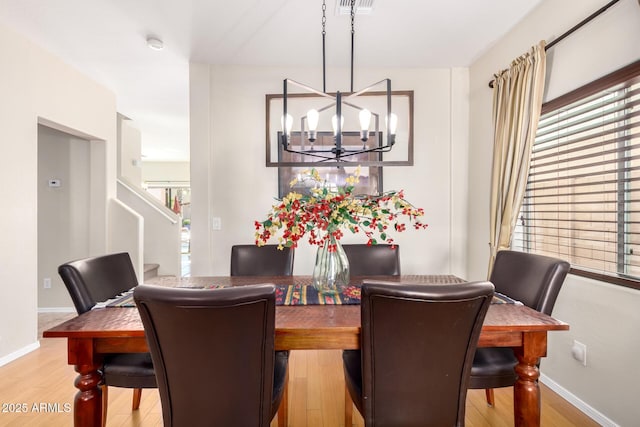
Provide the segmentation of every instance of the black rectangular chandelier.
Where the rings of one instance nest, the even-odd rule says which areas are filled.
[[[287,78],[283,82],[283,95],[267,95],[267,134],[266,159],[267,166],[344,166],[351,163],[366,166],[413,165],[413,91],[392,91],[390,79],[386,78],[359,91],[353,91],[354,37],[355,0],[351,0],[351,87],[349,92],[326,92],[325,24],[326,18],[326,4],[323,0],[322,14],[323,91]],[[382,156],[394,148],[399,139],[406,152],[406,157]],[[391,109],[394,99],[398,104],[398,109],[403,113],[403,120],[399,123],[398,114]],[[329,122],[333,132],[327,132]],[[294,93],[290,90],[295,87],[299,92]],[[281,116],[277,111],[281,107]],[[321,123],[325,130],[320,130]]]

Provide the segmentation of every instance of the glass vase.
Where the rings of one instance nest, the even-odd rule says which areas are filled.
[[[332,238],[325,242],[323,246],[318,248],[312,277],[313,281],[313,285],[320,294],[333,294],[341,292],[349,283],[350,278],[349,267],[349,262],[345,252],[339,240]]]

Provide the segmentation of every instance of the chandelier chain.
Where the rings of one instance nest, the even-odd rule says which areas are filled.
[[[351,24],[351,50],[350,79],[351,88],[350,89],[352,94],[354,91],[354,70],[353,72],[354,66],[354,42],[355,32],[354,28],[355,14],[355,0],[351,0],[351,8],[350,12]]]
[[[323,0],[322,7],[322,35],[324,36],[326,33],[326,2]]]
[[[353,34],[355,33],[354,29],[355,13],[355,0],[351,0],[350,16],[351,20],[351,33]]]
[[[322,7],[322,68],[323,88],[323,92],[326,93],[326,45],[325,41],[326,31],[326,2],[327,1],[323,0]]]

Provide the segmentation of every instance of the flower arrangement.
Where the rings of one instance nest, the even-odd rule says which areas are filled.
[[[359,182],[360,166],[355,173],[347,177],[345,185],[341,186],[331,185],[322,179],[316,169],[307,170],[298,178],[291,181],[290,186],[294,187],[300,180],[312,185],[310,196],[291,192],[271,208],[265,221],[255,221],[255,231],[256,245],[263,246],[273,237],[277,236],[279,249],[286,247],[297,247],[299,241],[308,233],[308,242],[322,247],[328,245],[328,251],[335,251],[337,242],[343,235],[343,230],[347,229],[353,233],[363,232],[368,239],[367,244],[372,245],[384,242],[394,247],[394,240],[390,235],[389,231],[403,232],[407,229],[406,220],[416,229],[426,229],[428,225],[421,222],[420,218],[424,216],[424,210],[415,207],[405,199],[403,191],[388,191],[378,195],[353,195],[354,185]],[[284,229],[278,237],[280,229]]]

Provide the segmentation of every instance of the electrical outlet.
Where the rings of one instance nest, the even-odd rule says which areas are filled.
[[[47,289],[51,288],[51,279],[49,278],[44,278],[43,282],[43,286],[46,290]]]
[[[587,366],[587,349],[586,345],[578,341],[574,340],[573,345],[571,351],[573,358],[582,363],[583,366]]]

